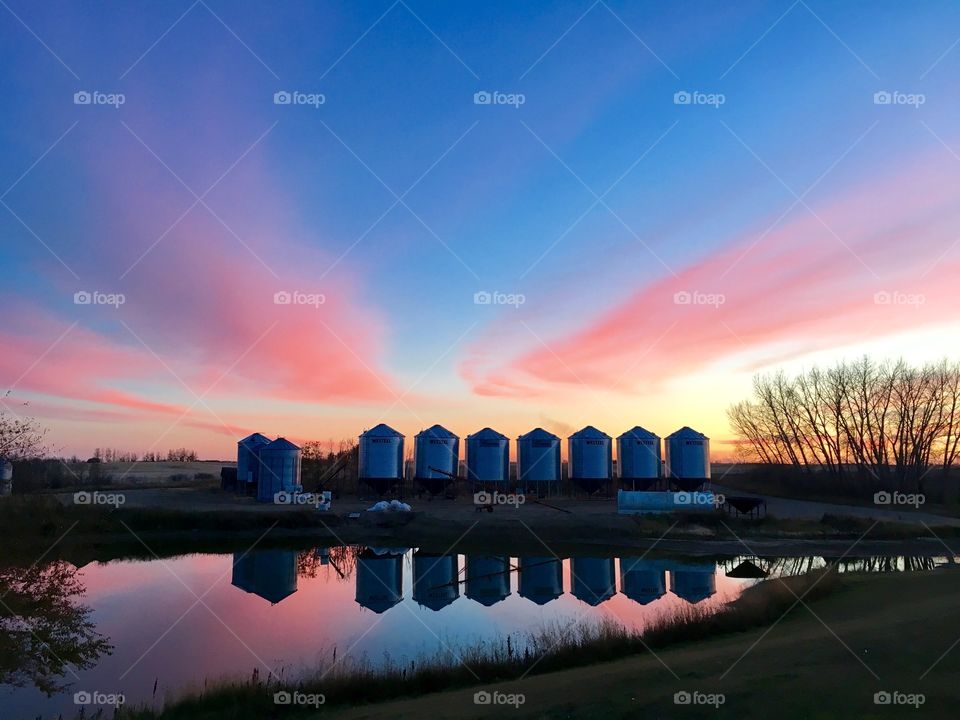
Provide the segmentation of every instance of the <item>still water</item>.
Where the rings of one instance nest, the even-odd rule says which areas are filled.
[[[49,697],[36,686],[48,678],[28,678],[32,640],[51,632],[43,618],[28,618],[30,627],[5,626],[2,632],[17,638],[10,657],[0,658],[0,679],[18,677],[23,687],[0,686],[0,702],[4,718],[75,717],[74,692],[123,693],[127,703],[161,705],[165,699],[225,676],[297,676],[337,658],[364,659],[372,664],[406,662],[447,649],[511,637],[518,648],[528,632],[544,627],[610,619],[639,630],[653,619],[688,604],[709,607],[731,601],[766,572],[770,576],[801,573],[826,564],[822,558],[759,559],[731,558],[722,560],[583,557],[577,558],[437,555],[406,548],[333,547],[304,550],[258,550],[228,554],[196,554],[160,560],[119,560],[77,567],[58,562],[44,568],[5,570],[4,583],[22,607],[58,607],[61,632],[71,619],[78,626],[57,634],[56,652],[66,660],[77,647],[64,638],[82,625],[81,615],[62,612],[65,607],[87,606],[89,626],[111,643],[112,653],[92,652],[88,669],[62,672],[62,688]],[[943,558],[882,558],[851,561],[844,569],[883,571],[932,568]],[[72,585],[84,593],[73,597],[46,597]]]

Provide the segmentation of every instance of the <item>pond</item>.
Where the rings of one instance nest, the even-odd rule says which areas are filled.
[[[823,558],[723,558],[590,557],[439,555],[408,548],[368,548],[351,546],[300,550],[269,549],[146,560],[116,560],[77,568],[64,562],[0,571],[4,618],[0,639],[5,657],[0,658],[0,701],[4,718],[75,717],[74,692],[122,694],[127,702],[161,706],[165,699],[225,676],[297,676],[335,658],[364,659],[371,664],[406,663],[425,655],[511,636],[519,648],[528,633],[538,628],[609,619],[640,630],[653,619],[689,604],[707,607],[729,602],[762,577],[802,573],[827,564]],[[931,568],[945,559],[889,557],[848,561],[841,570],[891,571]],[[32,659],[42,652],[65,662],[85,658],[84,669],[44,667]],[[113,647],[110,652],[98,644],[94,631]]]

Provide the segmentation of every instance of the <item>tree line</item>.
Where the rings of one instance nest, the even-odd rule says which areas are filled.
[[[902,360],[878,362],[866,356],[854,361],[842,361],[829,368],[816,367],[792,376],[782,372],[758,375],[753,381],[753,398],[731,406],[727,415],[740,445],[754,462],[794,466],[801,472],[817,471],[839,480],[856,477],[873,479],[878,486],[892,481],[897,487],[922,490],[924,478],[937,469],[946,474],[957,461],[960,448],[960,362],[945,360],[914,367]]]

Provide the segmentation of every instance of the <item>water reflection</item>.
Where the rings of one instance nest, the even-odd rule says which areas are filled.
[[[520,557],[518,561],[519,589],[518,594],[538,605],[544,605],[559,598],[563,593],[563,569],[561,561],[556,557]]]
[[[452,603],[460,597],[458,559],[456,555],[439,555],[419,552],[413,554],[413,572],[414,580],[412,597],[420,605],[434,611],[438,611]]]
[[[244,553],[233,553],[232,585],[258,596],[273,604],[277,604],[297,591],[298,563],[298,555],[297,551],[277,550],[255,550]]]
[[[0,681],[9,687],[0,698],[1,717],[73,717],[72,691],[97,688],[124,693],[131,704],[177,695],[202,679],[226,675],[248,677],[255,667],[262,675],[310,666],[320,654],[368,658],[374,666],[383,657],[410,660],[445,649],[513,637],[515,643],[544,625],[610,620],[638,630],[691,602],[716,606],[731,601],[760,578],[799,574],[824,567],[832,560],[823,558],[730,557],[717,560],[652,558],[638,553],[620,558],[468,555],[354,546],[294,550],[272,549],[225,555],[195,554],[162,560],[122,560],[90,564],[79,572],[65,563],[0,572]],[[878,557],[846,558],[835,563],[841,572],[895,572],[930,569],[954,558]],[[43,695],[61,687],[65,673],[74,688],[49,698]],[[2,604],[8,604],[42,640],[35,638]],[[104,639],[108,636],[116,647],[111,655]],[[87,588],[83,606],[77,599]],[[171,583],[171,571],[182,581]]]
[[[78,577],[78,570],[66,562],[58,561],[25,568],[6,566],[0,569],[0,684],[19,687],[33,686],[48,696],[63,689],[71,678],[64,680],[67,673],[76,678],[77,671],[94,666],[103,655],[113,651],[108,639],[99,634],[90,618],[91,609],[77,601],[86,591]]]
[[[620,559],[620,579],[621,593],[630,599],[642,605],[648,604],[663,597],[666,593],[666,571],[661,563],[640,558],[625,557]]]
[[[572,586],[571,594],[578,599],[592,606],[596,606],[608,600],[616,594],[615,566],[613,558],[581,558],[572,558],[571,563]]]
[[[466,597],[488,607],[492,606],[506,599],[510,594],[510,575],[511,569],[508,556],[466,556]]]
[[[378,614],[385,612],[400,602],[403,597],[403,563],[405,551],[392,549],[368,548],[357,557],[356,603]]]
[[[710,561],[709,563],[685,564],[675,567],[671,572],[670,591],[693,605],[713,596],[716,592],[716,563]]]

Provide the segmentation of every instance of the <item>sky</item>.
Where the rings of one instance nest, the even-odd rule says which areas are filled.
[[[186,446],[211,459],[232,457],[236,440],[254,431],[301,441],[351,438],[383,421],[409,436],[438,422],[462,436],[488,425],[513,437],[539,425],[564,436],[589,423],[615,436],[638,424],[664,435],[686,424],[710,435],[717,460],[734,452],[725,409],[749,395],[752,375],[783,367],[791,371],[865,353],[920,362],[960,355],[960,97],[960,6],[953,2],[559,2],[555,3],[383,1],[258,3],[217,0],[89,3],[4,0],[0,5],[0,298],[0,383],[6,412],[39,420],[59,453],[85,455],[102,446],[141,452]]]

